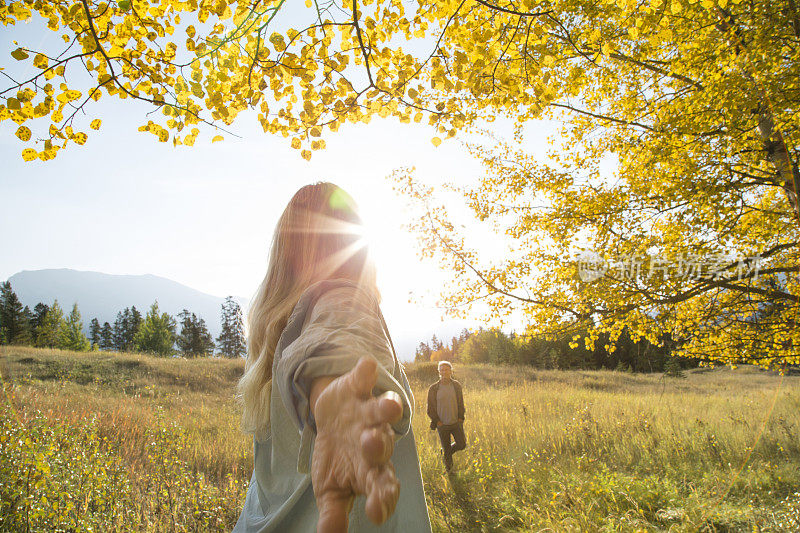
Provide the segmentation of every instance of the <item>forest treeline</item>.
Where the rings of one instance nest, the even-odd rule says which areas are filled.
[[[208,329],[205,320],[185,309],[176,317],[160,310],[156,300],[144,316],[134,305],[118,312],[114,323],[105,322],[101,325],[97,318],[92,318],[89,324],[88,337],[84,332],[84,324],[77,303],[73,304],[71,311],[66,314],[56,299],[50,304],[39,302],[32,310],[22,304],[12,288],[9,281],[0,284],[0,344],[26,345],[45,348],[54,348],[78,351],[98,350],[113,351],[133,351],[165,356],[180,354],[187,357],[207,356],[217,354],[227,357],[243,357],[246,350],[241,306],[229,295],[221,307],[221,332],[215,341]]]
[[[586,347],[586,331],[576,339],[572,335],[556,340],[547,340],[542,338],[508,334],[497,328],[481,329],[471,332],[466,329],[446,343],[434,336],[429,342],[420,342],[415,353],[415,362],[445,360],[466,363],[509,364],[526,365],[541,369],[608,369],[639,372],[665,372],[669,374],[679,374],[684,369],[698,366],[699,362],[691,359],[679,359],[670,355],[676,344],[668,335],[662,338],[660,344],[654,344],[645,339],[633,341],[627,327],[623,329],[618,339],[612,343],[608,334],[600,335],[592,349]]]

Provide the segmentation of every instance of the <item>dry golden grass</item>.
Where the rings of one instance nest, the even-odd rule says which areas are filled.
[[[538,371],[527,368],[457,367],[457,376],[466,389],[468,449],[456,455],[456,474],[444,476],[436,435],[428,430],[424,409],[426,387],[437,378],[433,365],[410,365],[407,369],[416,397],[415,429],[431,518],[436,531],[552,530],[557,531],[800,531],[800,379],[751,369],[690,372],[685,380],[605,371],[585,372]],[[29,524],[40,530],[63,529],[212,531],[230,529],[238,516],[252,467],[252,444],[238,429],[238,408],[232,392],[243,367],[242,361],[217,359],[161,359],[138,354],[80,353],[3,347],[0,362],[6,396],[0,428],[1,529],[14,529]]]

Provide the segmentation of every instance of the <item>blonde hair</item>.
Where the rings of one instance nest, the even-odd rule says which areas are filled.
[[[292,311],[304,291],[319,280],[344,278],[351,280],[378,296],[374,266],[362,237],[362,224],[352,197],[332,183],[317,183],[302,187],[291,199],[278,221],[273,237],[267,271],[250,307],[248,319],[248,348],[244,374],[238,384],[238,392],[243,405],[242,427],[244,431],[264,436],[269,418],[269,402],[274,354],[278,341]]]

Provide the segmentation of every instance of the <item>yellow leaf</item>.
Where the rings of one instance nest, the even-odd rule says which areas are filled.
[[[301,143],[300,139],[295,137],[295,138],[292,139],[291,143],[291,147],[294,149],[298,149],[301,147]]]
[[[311,159],[311,152],[308,150],[303,150],[301,153],[301,155],[304,159],[309,160]]]
[[[37,158],[37,154],[36,150],[28,148],[22,151],[22,155],[23,159],[27,162],[31,161]]]
[[[28,127],[22,126],[20,126],[16,132],[16,136],[21,140],[26,142],[30,140],[31,136],[31,131]]]
[[[11,56],[15,59],[19,61],[21,61],[29,57],[29,55],[26,51],[21,48],[17,48],[17,49],[12,52],[11,51]]]
[[[37,54],[34,59],[33,63],[35,67],[42,69],[46,69],[48,66],[48,61],[47,57],[42,54]]]
[[[442,140],[438,137],[433,137],[431,140],[432,144],[437,147],[442,143]]]
[[[81,145],[85,144],[85,143],[87,139],[87,135],[83,132],[79,132],[74,135],[71,138],[76,144]]]
[[[671,11],[673,15],[676,15],[682,11],[682,6],[679,0],[672,0],[671,7]]]
[[[90,128],[94,130],[98,130],[100,128],[101,124],[101,120],[99,119],[94,119],[90,124]]]
[[[313,137],[320,137],[321,133],[321,131],[319,127],[312,127],[309,133]]]
[[[212,143],[220,141],[221,141],[225,138],[221,135],[218,135],[214,137],[213,136]]]

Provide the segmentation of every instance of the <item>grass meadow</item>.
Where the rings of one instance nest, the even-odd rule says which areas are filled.
[[[424,413],[425,390],[437,377],[432,363],[406,367],[416,396],[415,430],[433,531],[800,531],[800,379],[749,368],[690,371],[685,379],[604,371],[538,371],[527,368],[458,366],[455,377],[465,386],[467,449],[455,456],[456,471],[450,477],[443,472],[436,434],[429,430]],[[238,431],[238,409],[232,390],[244,364],[240,361],[213,359],[161,359],[139,354],[78,353],[3,346],[0,352],[4,396],[0,418],[0,531],[229,531],[238,516],[252,468],[251,440]]]

